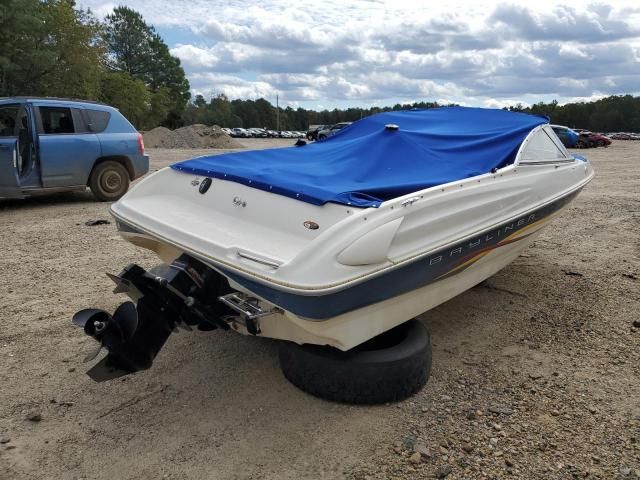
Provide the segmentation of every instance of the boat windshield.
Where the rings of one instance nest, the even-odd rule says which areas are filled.
[[[532,133],[530,137],[525,140],[525,143],[519,156],[519,164],[544,163],[569,160],[571,157],[557,136],[549,126],[543,126]]]

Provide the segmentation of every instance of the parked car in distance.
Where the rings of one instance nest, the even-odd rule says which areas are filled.
[[[624,133],[614,133],[610,135],[609,138],[613,139],[622,140],[628,140],[632,139],[631,135]]]
[[[117,109],[101,103],[69,99],[26,97],[0,97],[0,198],[22,198],[33,195],[90,188],[96,198],[101,201],[115,201],[125,194],[131,181],[147,173],[149,169],[149,157],[144,154],[143,137]]]
[[[326,127],[319,131],[318,130],[317,139],[320,140],[324,139],[336,134],[340,130],[352,124],[352,122],[341,122],[331,126]]]
[[[613,142],[609,138],[605,136],[600,134],[587,131],[583,131],[580,135],[576,143],[576,147],[581,148],[590,148],[602,146],[605,147],[609,146]]]
[[[251,137],[256,138],[264,138],[268,137],[267,131],[261,128],[249,128],[248,131]]]
[[[318,134],[319,131],[329,126],[325,125],[310,125],[308,131],[306,132],[306,136],[308,140],[317,140]]]
[[[236,138],[247,138],[251,137],[251,135],[249,131],[243,128],[235,128],[231,131],[233,132],[232,136]]]
[[[566,148],[574,148],[579,138],[579,134],[573,130],[567,127],[558,125],[551,125],[552,130],[554,131],[561,141]]]
[[[609,138],[619,140],[640,140],[640,134],[621,132],[617,132],[619,133],[614,133],[607,135]]]
[[[600,133],[592,133],[589,137],[589,138],[591,142],[595,143],[596,146],[601,146],[605,147],[610,146],[612,142],[611,139]]]

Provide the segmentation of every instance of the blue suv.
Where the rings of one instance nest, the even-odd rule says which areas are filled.
[[[75,190],[84,190],[88,186],[99,201],[115,201],[127,192],[129,182],[149,172],[149,157],[145,155],[142,136],[117,109],[100,103],[50,98],[13,97],[0,99],[0,198],[23,198],[30,195]]]

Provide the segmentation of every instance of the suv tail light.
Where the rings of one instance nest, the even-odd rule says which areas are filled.
[[[138,139],[137,137],[138,145],[138,149],[140,154],[143,155],[144,153],[144,144],[143,137],[141,133],[138,133]]]

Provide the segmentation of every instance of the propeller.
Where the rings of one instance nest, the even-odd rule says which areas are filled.
[[[121,304],[112,315],[103,310],[97,309],[85,309],[78,312],[73,316],[72,323],[75,325],[83,328],[86,334],[96,339],[99,343],[98,348],[87,355],[84,360],[86,362],[92,360],[99,354],[104,346],[110,351],[116,349],[130,340],[134,335],[138,327],[138,315],[136,305],[129,301]]]

